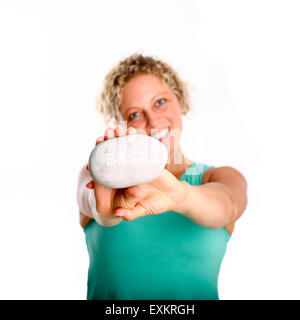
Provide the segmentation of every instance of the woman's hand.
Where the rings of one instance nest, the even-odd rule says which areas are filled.
[[[125,208],[119,208],[115,210],[116,216],[122,216],[123,220],[130,221],[143,216],[150,215],[160,214],[169,211],[177,211],[176,209],[180,207],[180,205],[184,200],[186,196],[186,190],[184,186],[184,182],[179,180],[171,173],[164,168],[162,174],[158,178],[153,181],[149,183],[140,185],[135,187],[141,190],[141,196],[135,205],[133,209]]]
[[[175,211],[181,204],[185,197],[185,189],[182,181],[180,181],[171,173],[167,170],[163,169],[162,174],[156,179],[149,183],[122,189],[111,189],[98,184],[92,180],[87,184],[88,188],[94,189],[96,202],[96,208],[99,213],[107,218],[112,218],[121,217],[125,220],[130,221],[143,216],[148,215],[160,214],[169,211]],[[128,134],[136,134],[137,132],[135,128],[131,127],[127,129],[127,133],[120,125],[114,129],[108,127],[105,132],[105,136],[97,139],[96,145],[108,139],[122,136]]]
[[[102,217],[109,218],[116,218],[115,213],[115,209],[120,207],[130,209],[134,208],[134,207],[138,201],[142,196],[141,189],[135,186],[133,187],[121,189],[111,189],[98,184],[92,180],[86,184],[87,188],[94,189],[95,198],[96,202],[96,208],[98,212]],[[118,137],[131,134],[135,134],[138,132],[132,127],[128,128],[126,132],[123,127],[119,126],[114,129],[110,128],[106,129],[104,137],[100,136],[96,141],[96,145],[106,140],[111,138]]]

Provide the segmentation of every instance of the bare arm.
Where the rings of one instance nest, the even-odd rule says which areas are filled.
[[[185,200],[180,207],[179,212],[192,220],[196,223],[207,228],[217,229],[235,222],[242,214],[245,210],[247,205],[247,182],[243,175],[237,170],[231,167],[221,167],[217,168],[211,168],[203,175],[203,185],[195,186],[189,184],[184,181],[185,194],[187,195]]]

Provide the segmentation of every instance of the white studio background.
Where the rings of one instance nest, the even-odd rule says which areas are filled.
[[[249,186],[249,202],[247,210],[237,223],[225,256],[219,278],[220,299],[299,299],[299,227],[300,223],[298,198],[299,128],[298,123],[300,103],[299,92],[300,83],[299,6],[298,1],[233,1],[159,0],[145,1],[6,1],[0,0],[0,88],[1,171],[0,299],[85,299],[88,262],[84,234],[79,224],[76,196],[77,179],[80,168],[85,164],[98,136],[103,134],[105,129],[100,115],[96,113],[94,103],[105,75],[120,59],[136,51],[157,55],[171,64],[194,88],[192,94],[195,110],[184,121],[183,148],[189,158],[216,166],[229,165],[238,169],[246,176]]]

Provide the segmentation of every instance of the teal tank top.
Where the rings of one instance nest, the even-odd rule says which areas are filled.
[[[120,224],[110,227],[101,226],[95,220],[91,220],[84,229],[89,258],[89,265],[87,287],[87,299],[116,300],[146,300],[150,299],[169,300],[218,300],[218,276],[221,264],[230,235],[225,228],[211,229],[199,226],[190,219],[178,213],[172,211],[168,211],[162,214],[145,216],[131,221],[123,220]],[[180,178],[192,185],[201,185],[204,172],[211,167],[194,161]]]

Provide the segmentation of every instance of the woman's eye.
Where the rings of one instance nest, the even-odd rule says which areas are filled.
[[[164,99],[160,99],[156,102],[156,106],[157,104],[160,105],[162,104],[165,103],[166,100]]]
[[[130,120],[138,116],[139,114],[139,112],[135,112],[133,113],[129,116],[129,118]]]

